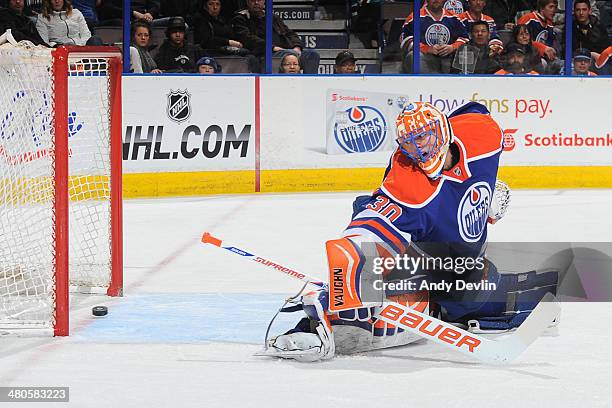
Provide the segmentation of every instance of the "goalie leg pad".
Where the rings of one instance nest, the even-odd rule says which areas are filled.
[[[357,245],[347,238],[327,241],[326,246],[329,269],[330,295],[329,308],[330,312],[338,312],[343,310],[360,308],[363,305],[360,299],[360,277],[364,262],[363,256]]]

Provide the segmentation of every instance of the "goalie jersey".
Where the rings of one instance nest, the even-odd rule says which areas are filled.
[[[372,242],[384,242],[399,254],[411,242],[422,242],[449,243],[455,256],[477,256],[486,241],[488,210],[493,196],[502,146],[503,133],[498,124],[491,118],[487,109],[481,104],[470,102],[448,115],[453,133],[454,155],[460,155],[455,165],[435,180],[430,179],[417,167],[408,160],[399,149],[395,151],[386,170],[382,185],[370,196],[356,202],[352,221],[345,231],[344,236],[353,240],[363,239]]]

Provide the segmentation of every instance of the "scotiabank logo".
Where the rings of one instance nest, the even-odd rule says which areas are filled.
[[[504,130],[503,139],[503,151],[513,151],[516,145],[516,140],[514,134],[519,130],[517,129],[506,129]]]
[[[572,148],[577,147],[603,147],[608,148],[612,146],[612,134],[608,133],[604,135],[595,136],[591,135],[581,135],[576,132],[572,134],[567,135],[561,132],[545,135],[535,135],[532,133],[525,134],[525,147],[568,147]]]
[[[424,314],[418,314],[414,311],[406,310],[394,305],[387,305],[379,314],[381,317],[397,323],[401,327],[414,329],[434,339],[448,343],[457,347],[467,347],[468,351],[473,353],[477,347],[481,344],[480,340],[453,328],[444,326],[444,324]]]
[[[342,101],[361,102],[365,102],[367,101],[367,97],[354,96],[350,95],[341,95],[336,93],[332,93],[331,96],[331,101],[333,102]]]

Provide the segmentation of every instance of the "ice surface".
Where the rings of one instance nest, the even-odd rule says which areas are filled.
[[[431,343],[341,357],[323,363],[303,364],[251,356],[260,348],[267,322],[286,297],[297,292],[301,283],[199,242],[202,232],[210,231],[222,238],[312,275],[325,277],[324,240],[337,237],[349,220],[354,193],[250,195],[189,199],[131,200],[124,203],[125,297],[118,299],[72,295],[70,338],[0,338],[0,386],[70,386],[70,407],[99,407],[345,407],[393,406],[404,407],[612,407],[611,304],[564,303],[559,337],[540,337],[516,362],[506,367],[488,367]],[[515,191],[507,217],[489,230],[491,241],[608,241],[612,225],[612,191],[602,190]],[[109,315],[103,318],[91,317],[92,305],[109,305]],[[17,407],[46,405],[21,403]]]

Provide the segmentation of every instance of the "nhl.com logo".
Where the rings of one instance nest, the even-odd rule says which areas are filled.
[[[489,208],[491,201],[491,189],[487,182],[479,182],[472,185],[464,194],[460,202],[458,210],[457,217],[459,232],[463,240],[467,242],[475,242],[479,240],[486,226],[489,212]]]
[[[336,120],[334,127],[334,132],[335,140],[342,149],[348,153],[360,153],[376,151],[384,143],[387,132],[386,122],[384,117],[379,110],[370,106],[361,105],[349,108],[344,111],[347,120]]]
[[[188,119],[191,115],[191,111],[190,94],[186,91],[188,90],[180,91],[179,90],[175,91],[171,90],[167,97],[167,114],[170,119],[175,122],[180,123]]]

